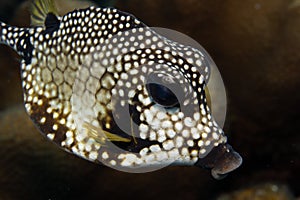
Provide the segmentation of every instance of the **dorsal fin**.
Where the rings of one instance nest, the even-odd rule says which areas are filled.
[[[33,0],[32,4],[31,5],[31,25],[34,26],[40,26],[45,27],[47,28],[45,24],[47,17],[50,14],[52,14],[52,18],[54,16],[58,17],[58,12],[54,2],[54,0]]]
[[[54,14],[50,13],[48,14],[47,15],[45,21],[45,29],[46,27],[45,31],[46,33],[50,33],[59,29],[60,22],[56,16]]]

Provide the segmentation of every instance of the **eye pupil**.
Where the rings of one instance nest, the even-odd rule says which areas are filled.
[[[175,107],[179,106],[179,104],[178,97],[176,96],[181,89],[180,84],[176,81],[177,79],[171,75],[167,73],[163,72],[154,72],[150,74],[149,74],[147,78],[146,88],[150,97],[155,103],[160,105],[164,107]]]
[[[165,107],[173,107],[178,105],[179,104],[178,100],[176,96],[170,89],[165,86],[155,83],[148,83],[147,86],[148,91],[154,102],[155,102]]]

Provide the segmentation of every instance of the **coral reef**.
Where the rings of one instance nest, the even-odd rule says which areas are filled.
[[[231,193],[233,194],[228,194],[222,195],[216,199],[219,200],[295,200],[295,199],[292,195],[287,186],[283,185],[274,184],[270,183],[269,183],[258,185],[251,187],[238,191]]]

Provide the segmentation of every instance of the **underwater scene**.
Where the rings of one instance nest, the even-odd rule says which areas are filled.
[[[300,200],[300,138],[299,134],[300,112],[300,0],[209,0],[31,0],[1,0],[0,5],[0,200],[120,199],[256,200]]]

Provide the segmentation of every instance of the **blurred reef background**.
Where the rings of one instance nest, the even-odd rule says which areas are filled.
[[[114,6],[122,10],[133,14],[150,26],[174,29],[190,36],[200,43],[210,54],[219,68],[226,86],[229,102],[225,130],[231,144],[244,158],[243,165],[223,180],[217,181],[210,176],[211,172],[193,167],[169,167],[155,172],[144,174],[128,174],[94,164],[76,157],[63,151],[43,137],[36,129],[23,109],[19,65],[19,57],[6,46],[0,45],[0,199],[37,199],[41,200],[78,199],[135,199],[160,199],[243,200],[294,200],[300,197],[300,105],[300,0],[151,0],[77,1],[58,1],[62,14],[75,8],[94,4],[104,6]],[[0,19],[13,25],[29,26],[28,3],[21,0],[1,0],[0,5]]]

